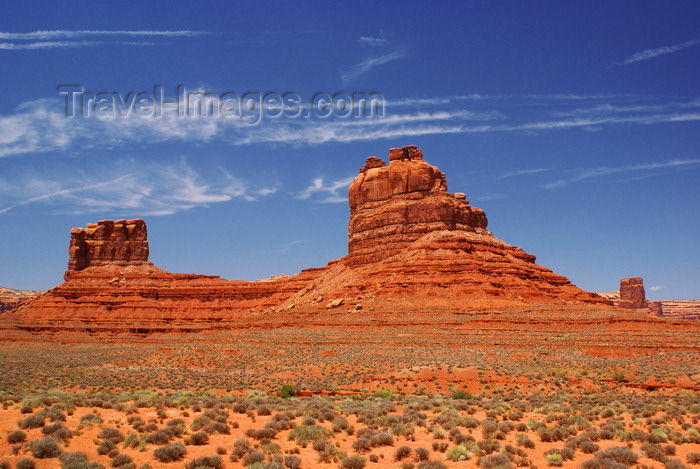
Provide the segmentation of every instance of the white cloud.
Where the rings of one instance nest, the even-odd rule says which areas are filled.
[[[172,37],[184,36],[187,37],[211,34],[203,31],[181,30],[173,30],[169,31],[165,30],[38,30],[38,31],[22,33],[14,32],[0,32],[0,39],[7,40],[45,40],[101,36],[99,37],[112,36],[149,36]]]
[[[79,213],[104,212],[125,215],[165,215],[197,207],[226,202],[236,199],[253,200],[274,193],[277,189],[265,188],[251,188],[249,184],[219,168],[216,177],[204,177],[183,160],[176,164],[145,163],[125,159],[110,164],[108,168],[89,171],[63,172],[48,168],[43,173],[34,168],[33,173],[0,182],[0,215],[28,205],[41,205],[51,213]],[[121,174],[116,177],[105,175],[114,173]]]
[[[268,251],[271,253],[283,253],[287,252],[294,246],[301,243],[305,242],[305,240],[293,240],[284,245],[282,248]]]
[[[691,159],[687,160],[673,160],[665,162],[655,163],[648,163],[618,167],[604,167],[590,168],[581,170],[575,175],[569,178],[562,179],[542,185],[543,189],[553,189],[562,187],[574,182],[577,182],[588,179],[601,177],[613,174],[646,171],[685,166],[700,164],[700,159]]]
[[[503,174],[498,177],[498,179],[502,179],[517,176],[525,175],[536,174],[544,172],[549,171],[548,169],[540,168],[534,169],[527,169],[510,171]]]
[[[626,65],[654,58],[659,56],[676,52],[686,48],[700,44],[700,39],[695,39],[670,46],[665,46],[646,50],[636,53],[616,65]]]
[[[41,42],[23,43],[18,44],[14,43],[4,42],[0,43],[0,49],[9,50],[27,50],[44,49],[67,48],[94,46],[101,44],[101,42],[89,41],[39,41]]]
[[[386,44],[387,40],[388,39],[381,38],[377,38],[370,36],[361,36],[358,41],[360,44],[372,47],[380,46]]]
[[[59,30],[43,30],[38,31],[21,33],[15,32],[0,32],[0,39],[9,42],[0,42],[0,50],[24,50],[57,49],[98,46],[104,44],[116,44],[136,46],[153,46],[159,43],[151,41],[138,41],[126,40],[117,38],[155,38],[190,37],[211,34],[207,32],[186,30],[170,31],[146,30]],[[73,39],[98,38],[102,40],[75,40]],[[35,41],[33,42],[20,42],[22,41]]]
[[[0,115],[0,157],[60,151],[88,151],[94,148],[113,147],[137,142],[148,144],[170,141],[180,141],[197,144],[212,141],[226,142],[232,145],[269,144],[317,145],[329,142],[354,142],[428,135],[486,133],[520,133],[524,135],[573,129],[596,130],[617,125],[655,125],[666,123],[700,121],[700,103],[697,99],[685,102],[662,102],[659,98],[619,97],[603,104],[598,96],[572,100],[556,97],[541,96],[536,103],[529,104],[530,97],[516,97],[460,102],[461,97],[436,98],[449,100],[451,104],[444,105],[428,98],[413,99],[413,112],[391,111],[392,106],[387,105],[384,117],[336,119],[310,118],[262,118],[257,125],[250,125],[237,118],[213,117],[182,117],[172,110],[159,117],[66,117],[63,98],[41,99],[22,104],[12,113]],[[581,107],[582,102],[595,104]]]
[[[328,183],[325,182],[324,177],[318,177],[314,178],[309,186],[303,191],[295,196],[297,199],[307,200],[317,193],[326,194],[325,198],[321,200],[322,202],[333,203],[347,202],[347,196],[345,193],[341,194],[339,192],[348,188],[354,179],[354,175],[346,178]]]
[[[664,288],[663,286],[650,286],[649,289],[650,291],[655,292],[656,292]]]
[[[341,78],[344,84],[351,82],[360,76],[368,72],[373,68],[379,65],[402,58],[406,56],[406,51],[402,49],[381,56],[369,58],[356,65],[348,72],[341,72]]]
[[[651,105],[632,105],[620,106],[606,103],[587,108],[579,108],[558,113],[559,116],[594,115],[605,115],[625,113],[639,113],[664,111],[665,107],[661,104]]]

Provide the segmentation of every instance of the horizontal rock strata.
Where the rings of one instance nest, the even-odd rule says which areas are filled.
[[[448,193],[445,174],[423,160],[422,152],[414,146],[390,150],[389,163],[371,156],[349,188],[350,219],[347,256],[320,268],[307,269],[296,275],[252,282],[226,280],[215,276],[169,273],[148,262],[147,228],[143,220],[104,221],[72,230],[65,282],[6,314],[0,319],[0,339],[29,340],[33,337],[54,337],[63,340],[84,340],[91,336],[121,340],[135,334],[155,340],[156,334],[275,328],[365,328],[400,327],[462,331],[454,344],[484,341],[511,347],[555,333],[572,335],[567,346],[599,349],[612,341],[612,347],[630,349],[642,335],[647,337],[649,347],[656,351],[671,333],[689,334],[688,329],[652,315],[617,309],[601,296],[579,289],[566,278],[535,263],[535,257],[487,232],[487,220],[483,210],[471,206],[463,193]],[[695,349],[692,340],[678,341],[678,346]],[[649,331],[661,327],[658,337]]]

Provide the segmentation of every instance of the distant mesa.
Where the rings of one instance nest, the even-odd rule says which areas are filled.
[[[18,306],[27,302],[41,293],[40,291],[28,290],[17,290],[8,288],[0,287],[0,313],[11,310]]]
[[[656,315],[674,319],[700,319],[700,300],[672,300],[650,301],[646,299],[642,277],[621,278],[619,290],[607,293],[600,293],[601,296],[611,301],[614,305],[618,307],[636,310],[642,312],[648,312]]]
[[[501,240],[488,231],[485,211],[472,206],[464,193],[449,193],[444,173],[424,160],[422,151],[413,145],[389,150],[389,164],[374,156],[368,158],[349,188],[348,254],[321,267],[306,269],[294,276],[282,276],[253,282],[228,280],[215,276],[170,273],[150,264],[146,224],[142,219],[106,221],[71,230],[68,269],[65,274],[65,282],[1,317],[0,337],[22,340],[47,334],[69,340],[85,340],[85,333],[113,338],[171,332],[186,333],[237,328],[310,327],[317,323],[326,327],[388,327],[395,323],[416,327],[465,324],[503,345],[541,339],[541,331],[569,331],[581,340],[588,334],[602,334],[601,324],[613,325],[622,331],[629,321],[672,327],[651,315],[613,308],[609,300],[574,286],[569,280],[534,262],[536,257]],[[625,287],[625,301],[641,302],[639,287],[633,281]],[[634,335],[620,334],[615,346],[629,348]],[[653,334],[645,333],[646,348],[659,346]],[[600,337],[588,343],[610,343],[610,337]]]

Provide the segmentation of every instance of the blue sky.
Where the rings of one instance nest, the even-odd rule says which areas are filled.
[[[415,144],[423,149],[427,160],[446,173],[450,192],[467,192],[472,204],[485,210],[494,235],[537,256],[538,262],[570,278],[577,286],[594,291],[615,290],[621,277],[643,275],[649,299],[700,298],[700,4],[696,2],[355,2],[341,5],[328,2],[49,2],[5,2],[0,23],[0,286],[41,290],[59,283],[66,267],[69,229],[102,219],[143,217],[148,223],[152,262],[166,270],[220,275],[224,278],[253,280],[321,265],[347,254],[347,187],[368,155],[386,158],[389,147]],[[56,87],[74,85],[88,93],[107,93],[127,106],[137,93],[152,94],[158,86],[167,100],[177,101],[178,86],[221,97],[224,93],[295,94],[303,111],[316,93],[378,93],[384,99],[384,117],[262,116],[257,123],[223,116],[181,116],[171,109],[156,117],[130,114],[66,117],[66,96]]]

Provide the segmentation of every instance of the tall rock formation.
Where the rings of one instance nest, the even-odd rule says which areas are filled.
[[[389,167],[378,157],[369,157],[360,172],[349,188],[350,219],[349,224],[348,262],[353,265],[363,264],[380,261],[398,253],[427,233],[444,230],[458,230],[486,234],[487,219],[482,209],[471,207],[464,194],[448,194],[445,176],[438,168],[424,161],[422,151],[414,146],[390,149]]]
[[[569,280],[535,263],[535,257],[495,237],[487,229],[487,219],[484,211],[471,205],[463,193],[448,193],[445,175],[437,168],[424,161],[422,151],[414,146],[390,149],[388,167],[380,158],[370,157],[348,190],[350,210],[348,254],[344,260],[347,265],[357,268],[367,267],[362,278],[365,283],[383,285],[382,296],[393,289],[391,285],[396,273],[404,274],[393,294],[424,298],[439,297],[448,298],[456,304],[487,298],[511,301],[581,301],[606,303],[601,297],[583,291],[572,285]]]
[[[619,293],[620,299],[617,306],[631,309],[648,308],[648,303],[645,297],[645,292],[643,284],[643,279],[640,277],[634,277],[630,278],[624,278],[620,280],[620,288]]]

